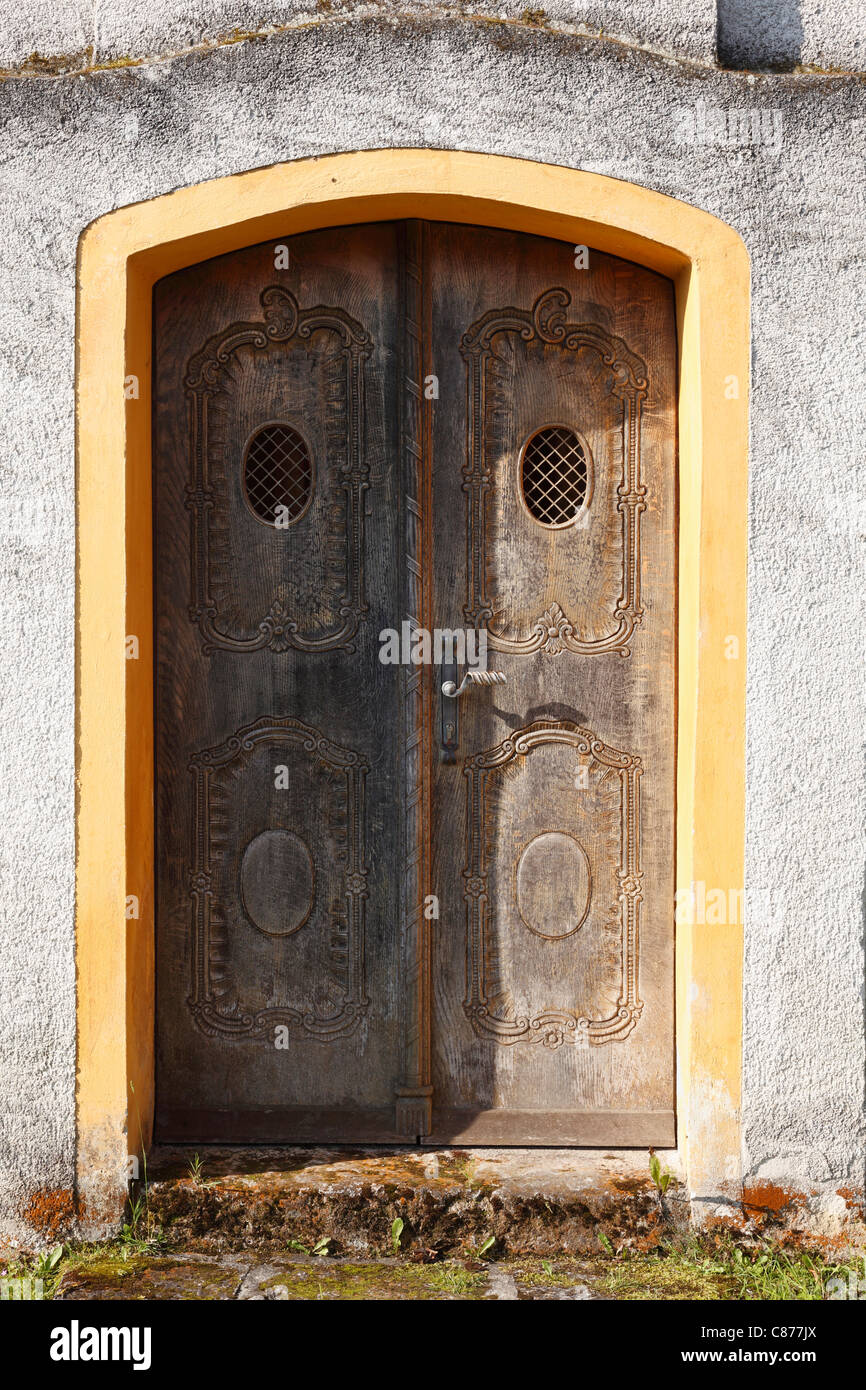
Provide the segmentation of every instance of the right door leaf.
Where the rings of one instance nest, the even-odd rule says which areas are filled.
[[[435,614],[437,625],[487,629],[490,660],[507,680],[461,700],[458,756],[434,772],[433,868],[443,919],[434,943],[434,1139],[474,1143],[668,1144],[674,1141],[673,943],[676,672],[676,333],[672,282],[629,262],[591,251],[588,269],[575,266],[571,246],[504,230],[434,225],[430,232],[431,349],[441,385],[432,425]]]

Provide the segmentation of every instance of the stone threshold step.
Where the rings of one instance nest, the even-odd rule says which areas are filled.
[[[497,1255],[596,1254],[607,1248],[651,1249],[665,1236],[688,1225],[688,1203],[675,1179],[662,1200],[650,1178],[648,1153],[638,1150],[599,1150],[367,1148],[275,1148],[159,1147],[149,1159],[147,1201],[151,1219],[186,1250],[214,1253],[260,1249],[311,1251],[324,1240],[331,1256],[409,1256],[424,1261],[486,1250]],[[663,1166],[676,1173],[676,1154],[659,1154]]]

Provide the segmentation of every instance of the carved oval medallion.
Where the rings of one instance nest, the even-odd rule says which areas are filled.
[[[588,914],[591,892],[591,879],[588,857],[582,845],[572,836],[563,832],[541,832],[524,847],[517,863],[515,875],[515,894],[519,913],[525,925],[535,934],[546,939],[555,940],[570,936],[580,928]]]
[[[268,936],[287,936],[298,930],[309,918],[314,902],[314,874],[312,857],[307,846],[301,838],[292,832],[280,829],[270,829],[259,834],[247,846],[242,859],[240,871],[240,893],[246,915],[257,929]]]

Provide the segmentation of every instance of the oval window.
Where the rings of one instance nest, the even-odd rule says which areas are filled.
[[[313,468],[311,455],[305,440],[295,428],[288,424],[270,423],[257,430],[247,445],[244,466],[244,492],[250,508],[260,520],[278,528],[283,528],[299,520],[309,507],[313,488]]]
[[[536,431],[524,446],[521,462],[521,488],[524,502],[533,519],[549,528],[559,529],[572,525],[589,500],[590,474],[590,459],[588,449],[573,430],[559,426],[549,426]]]

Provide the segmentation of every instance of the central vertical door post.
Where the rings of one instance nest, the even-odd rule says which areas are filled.
[[[401,740],[404,760],[402,946],[405,1012],[405,1071],[396,1095],[396,1130],[413,1141],[429,1135],[432,1124],[431,1018],[432,998],[432,919],[424,908],[433,890],[430,885],[430,768],[432,752],[432,673],[429,664],[403,664],[400,669],[403,687]],[[410,219],[400,227],[399,379],[402,498],[401,560],[404,608],[401,618],[413,629],[429,630],[431,622],[432,497],[431,482],[431,414],[434,389],[431,356],[427,223]]]

